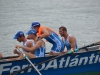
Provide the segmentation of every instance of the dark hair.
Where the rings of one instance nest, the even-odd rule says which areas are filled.
[[[33,35],[37,36],[37,32],[36,34]]]
[[[62,26],[58,29],[62,29],[62,30],[67,32],[67,28],[63,26]]]
[[[19,36],[21,39],[22,36],[25,37],[25,35],[21,35]]]
[[[37,26],[33,26],[36,27],[38,27],[39,29],[40,25]]]

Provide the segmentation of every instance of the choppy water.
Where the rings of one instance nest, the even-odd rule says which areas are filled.
[[[30,28],[31,24],[33,21],[37,21],[41,23],[42,25],[51,27],[53,29],[58,32],[59,27],[62,26],[66,26],[68,30],[68,33],[74,35],[77,39],[78,45],[81,46],[82,44],[86,44],[86,45],[100,40],[100,0],[0,0],[0,52],[2,52],[4,56],[14,55],[13,54],[14,45],[19,43],[17,41],[13,39],[14,34],[19,30],[21,30],[25,32]],[[50,50],[51,45],[48,42],[47,44],[47,51],[51,51]]]

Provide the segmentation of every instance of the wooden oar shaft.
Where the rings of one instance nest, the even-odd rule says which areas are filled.
[[[8,56],[6,57],[2,57],[2,59],[14,58],[20,57],[18,56]]]
[[[40,75],[42,75],[32,62],[27,58],[26,58],[29,62],[34,68],[38,73]]]
[[[93,44],[100,44],[100,41],[96,42]]]
[[[16,49],[18,50],[22,53],[24,57],[32,66],[37,72],[39,75],[42,75],[39,71],[35,66],[25,54],[25,53],[18,48]]]
[[[93,46],[98,45],[100,45],[100,41],[93,43],[89,45],[84,46],[84,47],[79,48],[79,50],[82,49]]]

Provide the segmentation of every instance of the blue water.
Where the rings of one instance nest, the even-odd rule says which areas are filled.
[[[56,31],[57,33],[60,26],[66,26],[68,30],[68,33],[74,35],[77,39],[77,40],[79,47],[83,45],[83,44],[87,45],[100,40],[100,4],[100,0],[0,0],[0,49],[1,47],[0,51],[4,56],[8,56],[13,55],[13,51],[15,43],[16,44],[20,44],[15,40],[13,38],[14,34],[19,30],[21,30],[25,32],[30,28],[32,22],[35,21],[39,21],[41,24],[42,25],[50,27]],[[52,45],[48,43],[46,44],[47,50],[47,52],[51,50],[50,49]]]

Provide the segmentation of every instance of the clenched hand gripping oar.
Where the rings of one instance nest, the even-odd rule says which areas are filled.
[[[25,54],[25,53],[18,48],[16,48],[19,52],[23,54],[24,58],[28,60],[28,61],[32,66],[38,73],[40,75],[42,75],[39,71],[35,66]]]

